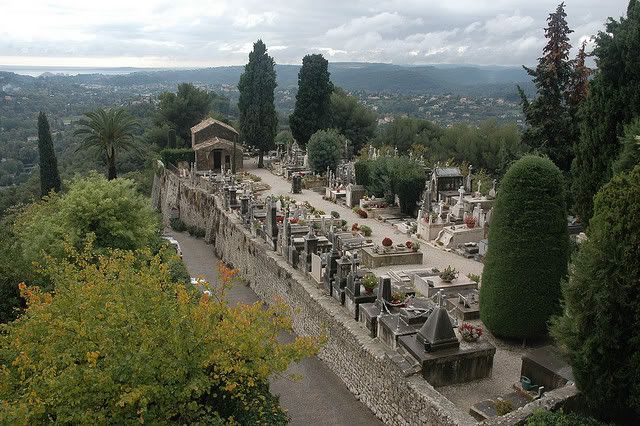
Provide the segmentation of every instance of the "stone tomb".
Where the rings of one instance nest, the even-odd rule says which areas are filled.
[[[373,304],[376,299],[376,294],[372,291],[371,293],[367,293],[361,285],[361,279],[364,275],[363,271],[355,274],[353,272],[348,276],[347,285],[344,291],[345,293],[345,306],[353,319],[358,320],[359,318],[359,309],[361,304]]]
[[[375,338],[377,334],[377,320],[382,311],[386,312],[391,310],[386,306],[386,302],[391,301],[391,278],[384,276],[379,278],[376,296],[376,299],[374,303],[363,303],[359,305],[359,315],[358,319],[368,330],[370,337]]]
[[[362,250],[362,266],[374,269],[385,266],[415,264],[422,264],[423,260],[423,254],[420,250],[416,251],[405,249],[394,248],[385,253],[381,247],[378,251],[375,247],[364,247]]]
[[[343,305],[345,302],[345,288],[347,284],[347,278],[354,267],[353,264],[358,261],[348,256],[346,253],[340,258],[336,260],[337,269],[331,289],[331,296]]]
[[[458,295],[447,299],[447,307],[451,313],[451,310],[457,318],[464,321],[479,319],[480,315],[479,306],[479,295],[478,290],[462,290]]]
[[[323,269],[322,260],[321,256],[315,254],[311,254],[311,268],[310,275],[315,284],[319,286],[322,282],[322,273]]]
[[[478,289],[478,284],[465,277],[459,277],[449,282],[444,281],[437,275],[425,277],[414,275],[414,286],[419,293],[427,297],[434,297],[441,289],[446,297],[457,297],[458,294],[463,292]]]
[[[485,340],[471,343],[460,342],[454,331],[452,324],[446,309],[440,306],[436,306],[427,320],[416,334],[397,337],[398,345],[408,352],[420,364],[423,376],[432,386],[443,386],[485,378],[491,376],[495,347]]]
[[[359,205],[360,201],[364,195],[365,191],[364,186],[360,185],[350,184],[346,186],[346,205],[350,208],[352,208]]]
[[[379,340],[389,348],[394,350],[397,349],[397,341],[400,336],[416,334],[436,305],[431,300],[423,298],[411,298],[404,307],[399,307],[399,312],[395,314],[387,313],[382,313],[377,322],[377,336]]]
[[[562,357],[560,353],[552,346],[544,346],[544,347],[533,349],[522,356],[521,376],[527,377],[534,386],[543,386],[545,391],[549,391],[561,387],[574,380],[571,367]]]

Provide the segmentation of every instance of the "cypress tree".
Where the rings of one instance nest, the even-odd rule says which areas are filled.
[[[328,128],[331,123],[331,95],[333,91],[333,85],[330,80],[330,74],[328,70],[328,62],[321,54],[305,55],[298,77],[298,89],[294,111],[289,120],[292,133],[295,139],[300,145],[305,146],[309,139],[316,131]]]
[[[569,103],[571,84],[574,73],[572,61],[568,59],[571,46],[569,42],[569,34],[573,32],[567,25],[564,3],[560,3],[555,12],[551,13],[547,20],[549,26],[545,29],[546,45],[535,69],[523,67],[532,78],[537,90],[537,96],[533,101],[529,101],[523,91],[519,88],[525,118],[528,126],[523,134],[523,141],[531,147],[548,156],[561,170],[566,171],[570,169],[573,153],[573,143],[577,135],[577,127],[572,117]]]
[[[177,145],[176,131],[172,128],[170,128],[167,132],[167,148],[171,149],[175,149]]]
[[[566,275],[568,256],[568,237],[563,180],[560,170],[548,159],[529,155],[524,157],[512,164],[502,179],[493,210],[489,235],[489,246],[485,261],[482,284],[480,291],[480,315],[485,326],[497,336],[520,339],[541,337],[547,333],[547,322],[551,315],[558,313],[560,308],[560,281]]]
[[[41,188],[41,197],[46,195],[52,190],[59,193],[61,186],[61,182],[58,170],[56,157],[55,153],[48,120],[44,112],[40,112],[38,118],[38,139],[39,161]]]
[[[597,69],[593,78],[589,83],[589,95],[579,110],[580,120],[580,137],[574,147],[575,159],[572,168],[572,189],[575,199],[574,211],[586,224],[592,215],[593,203],[593,196],[612,176],[612,166],[620,151],[620,137],[623,133],[624,126],[640,115],[640,37],[640,0],[630,0],[626,18],[622,18],[618,21],[610,18],[606,26],[606,31],[600,32],[596,38],[596,46],[593,53],[596,59]]]
[[[582,243],[572,265],[568,282],[563,289],[565,310],[562,316],[554,320],[551,330],[554,337],[568,352],[576,383],[585,399],[586,406],[604,416],[606,420],[616,420],[623,424],[638,424],[640,411],[640,290],[640,263],[637,258],[640,240],[640,166],[636,166],[631,172],[615,176],[595,197],[594,213],[587,233],[589,238]]]
[[[249,60],[241,77],[238,86],[240,93],[238,105],[240,112],[240,126],[241,132],[247,144],[259,150],[258,168],[263,167],[263,158],[265,152],[275,147],[275,139],[277,128],[277,115],[274,103],[274,92],[277,85],[276,80],[275,62],[271,56],[267,54],[267,48],[261,39],[254,43],[253,50],[249,55]]]

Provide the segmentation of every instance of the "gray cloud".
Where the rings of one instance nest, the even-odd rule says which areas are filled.
[[[467,0],[445,1],[438,0],[318,1],[251,0],[221,1],[192,0],[174,1],[156,0],[148,1],[112,0],[108,2],[61,0],[24,0],[3,5],[3,25],[0,29],[0,64],[35,64],[78,65],[84,60],[91,60],[94,66],[195,66],[243,64],[254,41],[262,37],[278,63],[299,63],[304,54],[321,52],[331,61],[375,61],[405,64],[443,63],[467,63],[509,65],[532,64],[540,54],[544,41],[543,29],[547,15],[556,7],[558,0]],[[626,11],[627,0],[567,0],[566,7],[569,24],[575,31],[571,40],[574,46],[603,28],[607,16],[619,17]]]

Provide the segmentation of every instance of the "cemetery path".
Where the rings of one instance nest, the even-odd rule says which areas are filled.
[[[291,418],[291,425],[378,425],[382,424],[367,407],[360,403],[339,378],[316,356],[290,366],[281,378],[276,378],[271,381],[271,390],[280,396],[280,403],[288,412]],[[167,229],[166,234],[174,237],[180,244],[183,254],[183,259],[191,276],[204,278],[211,283],[215,283],[218,258],[214,256],[212,248],[202,240],[194,238],[185,233],[178,233]],[[260,299],[249,286],[237,285],[231,288],[228,294],[230,302],[234,304],[241,303],[252,304]],[[302,377],[301,381],[292,381],[286,377],[294,374]],[[294,337],[288,334],[284,339]]]
[[[403,242],[409,239],[408,235],[402,234],[392,225],[375,219],[363,219],[358,216],[349,208],[323,199],[322,195],[311,190],[303,190],[301,194],[290,194],[291,183],[282,177],[274,175],[267,169],[257,169],[254,159],[244,161],[244,170],[260,177],[263,182],[271,186],[271,191],[265,191],[265,194],[287,195],[299,201],[307,201],[316,208],[324,211],[328,214],[332,211],[337,211],[342,219],[347,220],[349,224],[357,223],[371,227],[373,242],[379,244],[384,237],[389,237],[396,242]],[[423,264],[429,267],[436,267],[442,270],[450,265],[459,271],[462,277],[468,274],[482,274],[483,264],[473,260],[464,258],[454,253],[445,251],[423,243],[420,250],[424,253]],[[384,268],[394,270],[411,269],[416,267],[409,265],[401,265]]]

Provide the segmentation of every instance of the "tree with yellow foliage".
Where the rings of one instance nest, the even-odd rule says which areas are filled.
[[[89,246],[82,252],[73,251],[64,259],[49,262],[46,267],[55,284],[55,295],[21,284],[21,294],[27,301],[27,309],[18,319],[0,327],[0,424],[38,424],[48,422],[68,424],[125,424],[143,422],[153,424],[220,424],[234,421],[243,424],[281,424],[287,421],[286,413],[279,407],[277,397],[268,392],[268,377],[285,371],[289,364],[316,353],[319,342],[317,338],[299,337],[290,343],[280,343],[276,337],[284,330],[292,330],[288,309],[283,304],[266,308],[261,304],[229,306],[223,293],[237,278],[236,271],[222,266],[220,270],[220,283],[214,287],[201,282],[211,292],[190,291],[186,284],[173,284],[166,264],[148,251],[113,251],[97,256]]]

